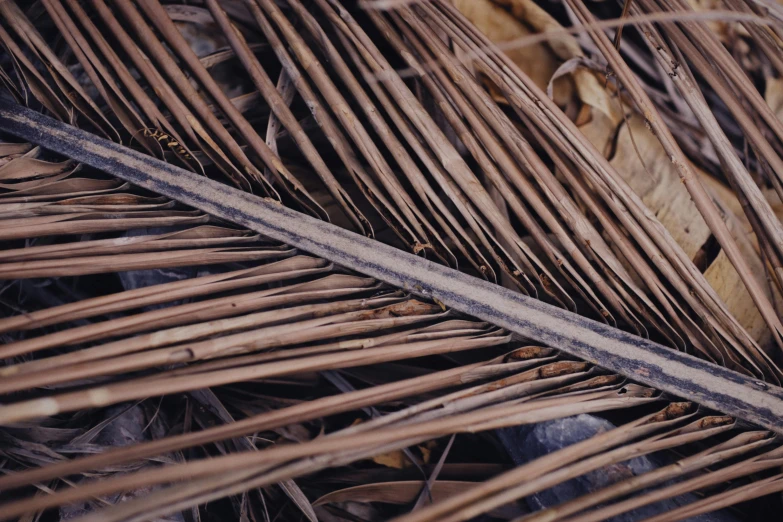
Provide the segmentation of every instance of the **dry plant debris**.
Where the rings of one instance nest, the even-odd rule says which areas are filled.
[[[123,145],[401,249],[739,372],[775,393],[783,380],[783,6],[767,0],[631,0],[612,2],[505,0],[115,0],[0,0],[0,80],[4,98]],[[654,389],[465,315],[257,234],[5,134],[0,143],[0,395],[0,518],[26,520],[408,520],[760,520],[780,512],[783,454],[777,434]]]

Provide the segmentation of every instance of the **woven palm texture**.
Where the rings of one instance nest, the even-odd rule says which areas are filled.
[[[148,0],[0,0],[0,338],[0,520],[311,520],[720,521],[776,519],[781,511],[783,407],[783,224],[783,7],[766,0],[600,2],[531,0],[210,0],[187,2]]]

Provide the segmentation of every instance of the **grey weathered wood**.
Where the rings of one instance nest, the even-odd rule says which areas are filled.
[[[437,299],[448,306],[591,362],[645,384],[776,431],[783,434],[783,390],[595,321],[577,315],[391,247],[184,170],[62,123],[12,103],[0,100],[0,129],[41,146],[188,205],[424,297]]]

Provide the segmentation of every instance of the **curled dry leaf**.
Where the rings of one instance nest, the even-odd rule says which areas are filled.
[[[574,95],[580,107],[576,120],[580,129],[596,148],[603,153],[624,179],[656,216],[686,253],[704,273],[705,277],[743,327],[763,346],[769,346],[771,339],[768,328],[731,263],[715,241],[663,148],[635,109],[619,97],[614,83],[607,83],[604,71],[587,67],[581,47],[573,36],[560,33],[551,42],[507,50],[509,57],[539,85],[548,85],[552,76],[572,82]],[[562,29],[558,22],[530,0],[483,0],[479,2],[456,2],[456,6],[494,41],[502,46],[510,40],[529,34],[528,26],[543,32],[549,29]],[[764,279],[764,269],[757,247],[748,237],[749,226],[733,193],[720,183],[693,166],[713,186],[711,194],[755,274],[771,299],[773,293]],[[773,108],[783,107],[783,84],[778,85],[779,80],[772,80],[767,88],[767,98]],[[554,99],[564,106],[563,89],[554,89]]]

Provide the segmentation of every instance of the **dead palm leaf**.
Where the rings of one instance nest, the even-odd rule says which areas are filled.
[[[335,0],[205,1],[202,8],[145,0],[45,0],[33,7],[0,1],[3,83],[11,97],[82,130],[1,101],[0,128],[23,141],[0,144],[1,298],[14,312],[0,319],[2,369],[0,418],[5,474],[0,480],[4,520],[85,503],[86,519],[145,521],[230,497],[224,516],[270,519],[294,515],[347,519],[466,520],[485,514],[512,520],[601,520],[625,513],[678,520],[780,491],[781,373],[780,341],[781,245],[778,209],[783,131],[774,104],[781,34],[774,7],[730,0],[721,16],[698,18],[684,2],[641,1],[615,6],[625,20],[596,20],[614,11],[570,0],[555,17],[530,0],[363,2],[358,10]],[[571,444],[479,482],[449,467],[460,442],[497,429],[513,434],[571,422],[603,426]],[[515,502],[612,467],[631,475],[527,514]],[[146,416],[148,423],[127,446],[100,450],[89,443],[129,413]],[[318,486],[360,470],[369,461],[368,482],[394,464],[390,488]],[[743,56],[732,55],[724,45],[737,37],[751,44]],[[703,23],[729,23],[736,12],[742,35]],[[501,53],[532,42],[539,64],[524,51]],[[566,10],[581,29],[562,30]],[[425,507],[431,489],[449,497]],[[626,23],[622,40],[603,31]],[[767,81],[766,100],[750,80]],[[676,510],[666,506],[676,498],[689,503]],[[220,183],[266,195],[267,201]],[[149,287],[135,279],[158,274]],[[94,513],[93,498],[110,506]]]

